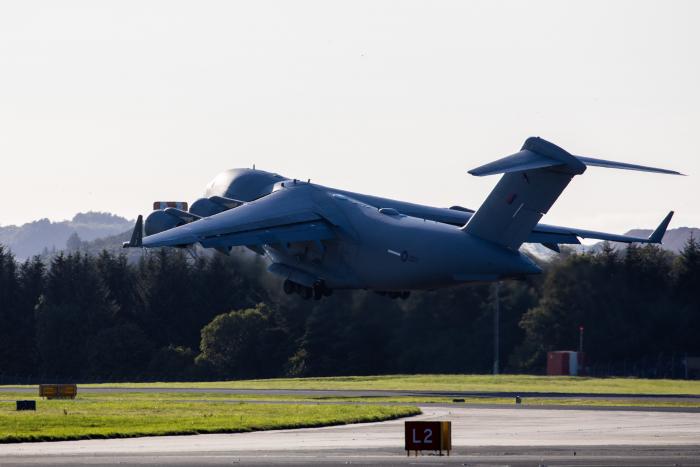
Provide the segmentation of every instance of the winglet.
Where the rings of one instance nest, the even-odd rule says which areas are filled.
[[[129,242],[123,242],[123,248],[140,247],[139,248],[143,246],[142,242],[143,238],[143,218],[141,214],[137,218],[136,224],[132,233],[131,238]]]
[[[649,237],[649,243],[661,243],[663,237],[666,231],[673,216],[674,211],[670,211],[667,215],[659,225]]]

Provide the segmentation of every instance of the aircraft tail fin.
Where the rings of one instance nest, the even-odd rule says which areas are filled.
[[[588,165],[633,170],[682,175],[676,171],[597,159],[572,155],[563,149],[539,137],[531,137],[526,140],[520,152],[469,171],[471,175],[482,176],[503,173],[504,174],[485,201],[462,229],[466,232],[516,251],[528,237],[543,215],[547,213],[574,176],[584,173]]]
[[[136,223],[129,242],[124,242],[122,246],[125,248],[131,248],[142,247],[143,233],[143,219],[142,215],[138,215]]]

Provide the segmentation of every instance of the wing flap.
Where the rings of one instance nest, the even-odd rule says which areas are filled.
[[[225,247],[246,245],[247,246],[270,244],[291,243],[295,242],[325,240],[332,239],[335,235],[330,227],[323,221],[302,223],[294,225],[288,225],[242,232],[234,233],[207,238],[200,241],[203,247]]]
[[[531,232],[527,239],[526,243],[557,244],[580,244],[578,237],[572,233],[568,232],[561,233],[557,232],[544,232],[538,230],[539,224],[536,229]]]

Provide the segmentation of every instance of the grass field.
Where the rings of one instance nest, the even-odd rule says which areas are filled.
[[[465,391],[492,392],[537,392],[602,394],[606,393],[625,394],[651,394],[668,395],[673,394],[700,395],[700,380],[674,380],[658,379],[612,378],[559,377],[523,375],[391,375],[385,376],[306,378],[289,378],[209,382],[157,383],[109,383],[98,385],[80,385],[84,387],[172,387],[195,388],[285,389],[346,389],[369,390]]]
[[[583,395],[579,398],[523,397],[523,405],[616,406],[653,407],[700,407],[698,399],[670,401],[616,398],[587,398],[582,394],[619,394],[700,395],[700,381],[614,378],[551,377],[519,375],[486,376],[480,375],[395,375],[368,377],[345,377],[168,383],[109,383],[98,385],[79,385],[79,397],[73,401],[47,401],[39,399],[35,393],[16,392],[0,387],[0,442],[143,436],[246,431],[306,427],[383,420],[420,413],[414,404],[431,403],[452,403],[452,397],[438,394],[382,397],[333,397],[313,395],[245,394],[230,394],[211,392],[84,392],[80,388],[109,387],[151,388],[155,387],[184,388],[301,389],[344,389],[369,390],[514,392],[571,393]],[[462,404],[499,404],[514,406],[514,400],[509,397],[466,397]],[[37,412],[16,412],[14,402],[19,399],[37,399]]]
[[[334,397],[309,395],[249,394],[230,394],[211,392],[80,392],[76,400],[42,400],[34,393],[16,392],[0,387],[0,442],[30,441],[232,432],[307,427],[384,420],[420,413],[412,404],[433,403],[452,403],[452,398],[438,394],[382,397]],[[646,394],[670,395],[675,394],[700,395],[700,381],[670,380],[650,380],[627,378],[574,378],[570,377],[449,375],[394,376],[285,379],[184,383],[132,383],[92,385],[79,385],[79,388],[100,387],[122,387],[141,388],[154,387],[276,389],[334,389],[443,391],[584,393]],[[572,398],[523,397],[523,405],[618,406],[651,407],[700,407],[699,400],[665,401],[617,398],[600,399],[581,397]],[[492,404],[515,405],[511,397],[465,397],[463,404]],[[37,412],[16,412],[14,401],[21,399],[37,399]]]
[[[118,401],[129,402],[218,402],[233,403],[240,402],[311,403],[315,402],[320,403],[351,404],[357,403],[370,404],[429,404],[433,403],[463,405],[496,405],[513,406],[515,400],[511,397],[468,397],[460,398],[460,402],[454,402],[453,397],[437,396],[406,396],[338,397],[302,395],[250,394],[231,394],[212,392],[179,392],[173,393],[161,392],[155,393],[149,392],[98,393],[80,392],[79,401],[96,402],[114,402]],[[522,399],[523,405],[532,406],[556,405],[585,407],[590,406],[625,407],[677,407],[700,408],[700,399],[666,401],[653,399],[599,398],[564,398],[526,397]],[[0,391],[0,402],[12,402],[22,399],[42,400],[35,395],[24,392]]]
[[[81,395],[77,400],[37,400],[37,412],[24,411],[16,413],[14,402],[0,402],[0,442],[40,441],[97,438],[112,438],[159,435],[240,432],[260,430],[309,427],[385,420],[421,413],[417,407],[346,404],[334,405],[265,404],[214,402],[203,402],[160,399],[158,394],[144,400],[116,395],[101,395],[99,400]],[[0,398],[4,399],[8,393],[1,393]]]

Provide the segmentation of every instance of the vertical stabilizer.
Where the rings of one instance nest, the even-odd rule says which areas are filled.
[[[582,174],[587,167],[575,157],[559,147],[540,138],[528,138],[520,152],[470,171],[471,174],[480,176],[498,173],[504,173],[497,185],[464,227],[463,231],[516,251],[528,237],[541,218],[550,208],[575,175]]]

